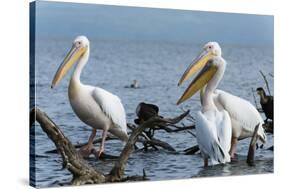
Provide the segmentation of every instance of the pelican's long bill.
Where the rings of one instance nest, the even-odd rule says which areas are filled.
[[[212,53],[204,51],[192,62],[192,63],[187,69],[184,73],[182,77],[179,82],[179,85],[184,81],[190,78],[195,73],[203,67],[203,68],[200,72],[185,91],[179,100],[178,99],[177,105],[190,98],[191,97],[207,83],[213,77],[217,70],[217,67],[212,64],[213,63],[208,63],[211,58],[213,57]]]
[[[205,66],[205,65],[212,56],[212,53],[204,50],[204,51],[197,56],[192,62],[190,65],[185,71],[178,83],[178,86],[180,86],[183,82],[187,80],[195,73],[200,69]]]
[[[65,75],[74,63],[84,54],[87,49],[86,47],[76,47],[74,44],[64,60],[59,67],[53,79],[51,87],[52,88],[58,84],[58,83]]]

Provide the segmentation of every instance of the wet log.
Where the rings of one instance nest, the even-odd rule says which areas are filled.
[[[195,129],[195,125],[185,126],[179,127],[181,126],[171,125],[166,126],[164,125],[159,125],[153,130],[163,130],[169,133],[182,131],[186,130]],[[174,127],[175,129],[170,128],[170,127]]]
[[[274,146],[270,146],[272,147],[267,148],[267,150],[274,151]]]
[[[142,133],[146,128],[152,128],[156,126],[157,124],[166,125],[178,123],[180,121],[189,114],[189,111],[188,111],[175,118],[171,119],[167,119],[160,117],[153,117],[139,126],[140,127],[135,128],[131,134],[127,143],[120,155],[119,159],[115,164],[115,165],[108,176],[107,177],[108,180],[112,182],[121,180],[124,173],[126,163],[130,155],[133,151],[134,149],[134,145],[137,140],[138,135]]]
[[[154,136],[155,131],[159,130],[163,130],[169,133],[183,131],[187,130],[187,132],[188,132],[194,136],[195,135],[188,130],[196,128],[195,127],[195,125],[185,126],[186,125],[180,126],[178,126],[174,124],[165,125],[167,124],[161,125],[161,123],[156,124],[153,128],[149,128],[149,130],[145,130],[139,135],[144,139],[140,138],[136,141],[142,143],[144,147],[138,150],[143,150],[143,148],[146,152],[148,149],[148,147],[152,147],[154,150],[158,150],[158,147],[160,147],[164,149],[172,152],[176,152],[176,151],[170,144],[159,139],[156,139]],[[127,124],[127,126],[131,131],[136,130],[134,129],[138,127],[137,126],[133,124]],[[174,128],[176,129],[171,129]]]
[[[135,181],[142,181],[149,180],[146,175],[144,168],[143,170],[143,176],[133,175],[135,176],[129,176],[121,179],[120,182]]]
[[[125,180],[132,179],[141,178],[146,181],[145,175],[141,177],[136,176],[123,178],[123,176],[127,161],[134,149],[135,144],[139,135],[147,128],[152,128],[158,124],[166,125],[178,123],[180,121],[189,114],[189,111],[186,112],[177,117],[172,119],[168,119],[157,117],[153,117],[138,127],[134,129],[130,136],[128,141],[125,146],[110,173],[106,175],[92,167],[87,161],[83,159],[81,155],[77,152],[74,146],[64,135],[57,125],[48,117],[46,113],[42,112],[39,108],[33,108],[30,113],[30,118],[35,118],[30,120],[30,126],[31,128],[35,120],[39,123],[42,129],[47,135],[55,145],[59,153],[62,157],[63,161],[63,167],[68,169],[72,173],[73,177],[71,181],[72,185],[78,185],[99,183],[114,182],[121,182]]]
[[[63,167],[68,169],[73,175],[72,184],[75,185],[99,183],[105,182],[105,176],[101,173],[97,171],[87,163],[77,151],[70,141],[67,139],[55,123],[43,112],[39,108],[35,108],[31,111],[35,116],[36,121],[39,123],[42,129],[52,141],[56,145],[57,149],[61,155],[63,160]]]
[[[199,151],[200,150],[198,145],[194,145],[196,146],[193,146],[184,150],[184,154],[187,155],[193,155]]]
[[[164,149],[168,150],[169,151],[175,152],[176,150],[169,144],[165,142],[155,138],[153,138],[149,141],[146,142],[149,144],[153,144],[154,146],[158,146],[163,148]]]
[[[255,164],[254,160],[256,147],[256,143],[259,137],[257,131],[258,133],[259,125],[260,124],[256,125],[252,138],[250,143],[248,152],[247,159],[246,161],[249,166],[254,166]]]

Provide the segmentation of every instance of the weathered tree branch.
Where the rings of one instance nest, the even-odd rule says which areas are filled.
[[[78,185],[90,183],[100,183],[105,182],[105,176],[101,173],[97,171],[86,162],[67,138],[64,135],[54,122],[43,112],[40,109],[36,108],[32,110],[32,111],[35,116],[36,121],[38,122],[43,130],[53,142],[56,146],[63,159],[63,167],[68,169],[72,173],[73,177],[72,184],[74,185]]]
[[[269,85],[266,77],[262,71],[260,69],[260,72],[265,82],[269,95],[271,95],[270,88],[269,90]]]
[[[255,96],[255,93],[253,88],[251,88],[254,101],[255,105],[257,110],[259,111],[259,110]]]
[[[259,128],[259,124],[257,125],[256,125],[252,138],[250,143],[247,157],[247,161],[246,161],[249,166],[253,166],[255,165],[254,160],[256,147],[256,143],[258,139],[258,137],[259,137],[257,133]]]
[[[137,140],[138,135],[143,132],[146,128],[151,128],[157,125],[158,124],[166,124],[166,125],[170,124],[174,124],[178,122],[183,119],[183,118],[189,114],[189,111],[188,111],[175,118],[171,119],[167,119],[159,117],[153,117],[139,126],[140,127],[135,128],[130,136],[130,137],[120,156],[118,161],[115,164],[115,165],[108,176],[107,177],[108,180],[112,182],[113,181],[120,181],[124,172],[126,163],[129,157],[133,150],[134,145]]]
[[[42,129],[52,141],[55,144],[58,151],[61,155],[63,159],[63,167],[68,169],[73,175],[72,184],[77,185],[99,183],[110,182],[123,181],[132,177],[123,178],[125,167],[128,159],[134,148],[135,143],[139,135],[143,132],[145,128],[152,128],[159,124],[165,125],[177,123],[190,113],[188,111],[173,119],[168,119],[157,117],[152,118],[133,130],[127,143],[123,150],[122,149],[121,155],[108,175],[105,175],[97,170],[93,167],[88,164],[76,150],[72,144],[64,135],[57,125],[43,112],[37,108],[33,108],[30,113],[30,126],[31,128],[35,120],[39,123]],[[142,177],[133,176],[134,179]],[[142,179],[145,180],[145,178]]]
[[[193,155],[200,150],[198,145],[194,145],[196,146],[193,146],[184,150],[185,155]]]

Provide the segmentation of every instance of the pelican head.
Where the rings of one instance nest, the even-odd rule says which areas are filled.
[[[55,87],[59,82],[62,79],[72,66],[75,63],[82,57],[84,56],[85,52],[87,52],[89,48],[89,41],[86,36],[77,36],[74,41],[71,49],[59,67],[53,79],[52,83],[51,88]]]
[[[199,70],[203,68],[199,74],[197,76],[191,83],[179,100],[178,99],[177,105],[188,99],[193,96],[196,92],[205,86],[213,77],[217,71],[217,69],[221,61],[212,61],[221,57],[221,49],[218,43],[216,42],[208,42],[208,43],[204,45],[203,50],[193,61],[184,73],[178,83],[178,86],[182,84],[183,82],[187,80]]]

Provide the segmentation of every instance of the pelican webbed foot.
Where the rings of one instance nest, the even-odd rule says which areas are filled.
[[[88,141],[88,143],[80,148],[79,151],[79,152],[82,156],[83,157],[88,157],[92,154],[95,154],[96,152],[96,151],[93,147],[93,142],[96,135],[96,129],[93,129]]]

